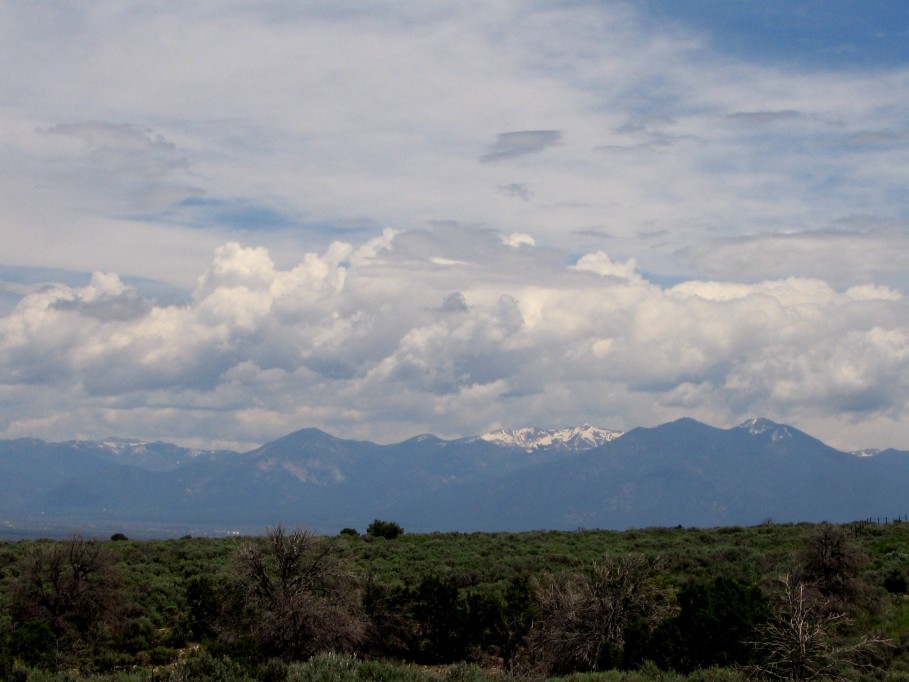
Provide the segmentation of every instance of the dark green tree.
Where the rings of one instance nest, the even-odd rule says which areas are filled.
[[[864,599],[866,592],[861,573],[864,561],[863,553],[843,528],[829,523],[820,523],[813,528],[805,539],[801,555],[801,565],[795,576],[796,580],[811,586],[825,598],[835,610],[850,611]]]
[[[29,642],[37,631],[35,623],[44,623],[57,640],[57,648],[64,648],[77,641],[93,645],[102,638],[111,638],[122,624],[119,611],[118,587],[119,581],[102,544],[96,541],[73,537],[61,542],[41,541],[30,546],[19,565],[19,578],[14,590],[11,611],[15,628],[21,628],[30,623]]]
[[[502,616],[504,633],[502,638],[501,653],[506,670],[512,670],[516,662],[517,656],[522,647],[534,621],[537,612],[530,578],[526,575],[519,575],[510,580],[505,590]]]
[[[369,655],[379,658],[407,658],[418,649],[416,627],[410,612],[413,599],[412,591],[404,586],[388,586],[377,581],[371,570],[364,581],[363,600],[363,608],[368,621],[364,641],[365,650]]]
[[[487,592],[477,592],[469,592],[465,598],[464,634],[465,654],[501,655],[503,646],[506,640],[507,632],[504,615],[505,607],[503,599],[497,595]]]
[[[419,657],[423,662],[432,663],[449,662],[463,659],[466,643],[465,632],[467,621],[467,614],[464,602],[460,596],[458,586],[452,581],[432,575],[423,578],[415,593],[412,611],[419,633]]]
[[[207,574],[194,576],[187,581],[185,594],[186,610],[186,624],[190,638],[198,643],[214,634],[221,606],[212,580]]]
[[[385,521],[376,519],[367,527],[366,534],[373,537],[381,537],[390,540],[397,538],[404,533],[403,529],[397,522]]]
[[[758,638],[758,630],[771,616],[770,604],[759,587],[749,585],[724,577],[717,577],[711,582],[691,584],[682,589],[677,596],[680,610],[678,615],[657,628],[649,642],[637,651],[625,649],[625,667],[636,667],[649,658],[663,667],[687,674],[698,668],[751,664],[755,651],[752,643]]]
[[[45,620],[33,619],[21,624],[14,630],[10,639],[10,652],[30,666],[45,666],[53,661],[57,641],[54,633]]]

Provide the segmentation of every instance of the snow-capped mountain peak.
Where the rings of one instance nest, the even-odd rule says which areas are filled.
[[[793,435],[792,431],[786,426],[765,418],[752,418],[741,424],[738,428],[747,429],[750,435],[760,435],[769,433],[771,440],[775,442],[782,439],[791,438]]]
[[[585,424],[579,427],[573,427],[546,430],[533,427],[527,427],[516,429],[502,429],[481,435],[479,439],[504,447],[517,447],[529,452],[541,450],[581,451],[594,448],[621,436],[623,432],[595,427]]]

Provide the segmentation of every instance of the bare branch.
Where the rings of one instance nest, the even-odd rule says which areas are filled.
[[[364,625],[360,611],[359,586],[351,574],[341,570],[333,554],[333,544],[318,537],[310,530],[300,528],[287,532],[281,525],[267,531],[264,541],[252,541],[245,545],[238,556],[246,603],[251,613],[243,628],[251,631],[263,650],[289,659],[305,657],[330,649],[341,651],[350,650],[363,636]]]
[[[850,625],[851,621],[845,613],[831,610],[829,602],[807,584],[788,575],[779,578],[783,591],[782,598],[774,619],[761,628],[761,640],[754,643],[765,661],[752,669],[761,676],[781,680],[795,680],[838,679],[843,677],[844,669],[851,667],[875,667],[871,661],[881,648],[891,645],[890,641],[866,636],[848,645],[836,644],[834,636],[838,629]]]

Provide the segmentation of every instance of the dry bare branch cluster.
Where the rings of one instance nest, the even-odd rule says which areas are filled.
[[[264,541],[250,540],[240,553],[239,564],[246,610],[245,626],[256,644],[264,650],[285,658],[301,660],[323,651],[350,652],[363,639],[364,620],[361,610],[359,585],[352,573],[345,570],[334,555],[332,543],[307,529],[298,528],[288,533],[281,525],[267,531]]]
[[[610,647],[619,648],[623,646],[626,627],[634,621],[650,629],[677,613],[674,591],[661,578],[662,566],[661,560],[633,554],[618,558],[610,557],[583,570],[557,574],[545,573],[534,579],[532,588],[540,612],[527,637],[526,654],[533,666],[549,674],[557,674],[580,670],[599,670]]]
[[[752,671],[758,676],[781,680],[795,680],[840,679],[847,668],[875,667],[882,650],[890,644],[886,639],[864,636],[855,641],[843,641],[838,632],[850,626],[850,620],[845,613],[832,610],[828,599],[812,586],[787,574],[779,578],[783,592],[774,618],[760,629],[761,638],[755,644],[761,654],[762,663],[753,667]]]
[[[21,565],[21,573],[13,609],[18,620],[40,619],[48,624],[57,637],[86,632],[98,626],[113,613],[115,600],[114,595],[115,576],[99,542],[75,536],[61,542],[40,542],[30,547]]]

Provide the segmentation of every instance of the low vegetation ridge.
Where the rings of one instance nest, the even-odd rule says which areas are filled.
[[[350,527],[331,537],[277,525],[260,536],[136,541],[118,533],[103,541],[77,537],[0,543],[0,679],[131,681],[440,680],[544,679],[572,675],[618,682],[690,680],[697,682],[794,679],[905,680],[909,672],[909,523],[781,524],[705,529],[676,527],[623,531],[543,531],[519,533],[406,533],[397,522],[374,520],[362,533]]]

